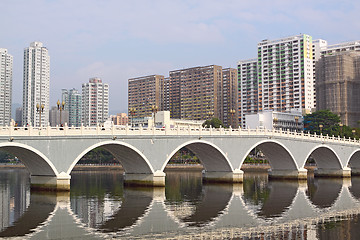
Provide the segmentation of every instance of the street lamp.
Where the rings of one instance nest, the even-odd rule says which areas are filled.
[[[129,110],[131,118],[131,127],[133,127],[133,118],[136,112],[136,108],[130,108]]]
[[[355,137],[356,130],[354,129],[352,131],[354,139]]]
[[[156,120],[155,122],[156,113],[158,110],[158,106],[154,105],[151,106],[151,107],[153,114],[153,127],[156,127]]]
[[[231,122],[230,126],[233,125],[233,117],[236,111],[233,109],[230,110],[231,118]]]
[[[322,132],[323,125],[321,124],[319,125],[320,131],[320,135]]]
[[[41,104],[41,106],[38,102],[36,106],[37,112],[39,112],[39,125],[40,129],[42,124],[41,123],[41,113],[43,113],[44,109],[44,104]]]
[[[60,124],[61,128],[63,126],[62,123],[62,118],[61,120],[62,116],[62,111],[64,110],[65,106],[65,100],[64,102],[63,100],[61,104],[59,100],[58,99],[57,104],[58,109],[60,112]]]

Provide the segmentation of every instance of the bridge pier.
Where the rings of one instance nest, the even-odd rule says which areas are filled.
[[[318,169],[314,171],[314,176],[317,177],[338,177],[342,178],[351,177],[351,169],[347,167],[346,167],[342,169]]]
[[[156,187],[164,187],[165,185],[165,178],[166,174],[161,171],[157,171],[152,174],[140,173],[124,173],[124,184],[127,185],[147,186]]]
[[[307,178],[307,170],[303,168],[297,170],[289,169],[274,169],[276,170],[270,169],[269,172],[269,178],[276,179],[291,179],[306,180]]]
[[[209,172],[207,171],[203,172],[203,179],[205,182],[209,182],[228,183],[242,183],[243,181],[243,171],[239,169],[236,169],[232,172]]]
[[[60,175],[56,176],[51,176],[31,175],[30,178],[31,189],[50,191],[70,191],[70,179],[71,179],[70,175],[64,174],[66,173],[61,173]]]

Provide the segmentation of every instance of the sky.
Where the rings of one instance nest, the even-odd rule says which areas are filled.
[[[13,73],[13,103],[22,104],[22,92],[23,50],[34,41],[41,41],[48,50],[51,59],[50,70],[50,105],[55,106],[63,88],[69,89],[74,88],[81,90],[81,85],[93,77],[99,77],[110,87],[110,113],[127,112],[127,84],[129,78],[158,74],[168,76],[169,71],[196,66],[217,65],[236,68],[238,61],[256,57],[257,51],[257,43],[264,39],[276,39],[302,33],[311,35],[315,39],[325,39],[331,44],[356,40],[360,40],[360,1],[346,0],[304,0],[300,1],[284,0],[261,1],[257,0],[135,0],[129,1],[117,0],[0,0],[0,48],[6,48],[14,58]]]

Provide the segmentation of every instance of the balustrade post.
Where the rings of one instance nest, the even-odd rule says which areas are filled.
[[[68,133],[68,127],[67,122],[65,122],[64,127],[64,135],[67,135]]]
[[[180,131],[180,127],[181,126],[177,125],[177,135],[179,135]],[[166,129],[165,128],[165,130],[166,130]]]
[[[51,130],[49,123],[46,128],[46,135],[49,136],[50,136],[50,128]]]
[[[129,133],[129,125],[126,125],[125,130],[125,134],[128,135]]]
[[[143,133],[143,127],[141,123],[139,129],[140,135],[144,134]]]
[[[33,132],[33,128],[30,123],[28,127],[28,132],[29,136],[31,136]]]
[[[80,131],[81,135],[85,134],[84,133],[84,126],[82,122],[81,124]]]

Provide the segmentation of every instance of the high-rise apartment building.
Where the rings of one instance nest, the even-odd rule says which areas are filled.
[[[316,64],[316,76],[317,106],[317,110],[322,110],[327,109],[339,115],[343,124],[353,127],[357,127],[360,116],[360,52],[350,51],[341,51],[322,56]]]
[[[152,75],[148,76],[140,77],[136,78],[132,78],[128,80],[128,106],[129,114],[136,118],[143,117],[150,117],[154,111],[158,111],[163,110],[164,88],[164,76],[160,75]]]
[[[94,78],[90,78],[89,82],[82,84],[82,121],[85,126],[95,126],[103,123],[108,119],[109,109],[109,85],[105,83],[102,83],[102,79],[96,77]]]
[[[220,118],[226,126],[231,126],[235,128],[239,126],[238,121],[239,115],[238,108],[238,96],[239,94],[238,89],[237,74],[237,70],[233,68],[227,68],[222,70],[222,82],[221,86],[222,90],[222,96],[220,96],[221,102]]]
[[[76,89],[74,88],[69,90],[65,89],[62,89],[62,100],[65,104],[64,109],[69,112],[68,126],[72,126],[77,127],[81,126],[82,116],[82,94]]]
[[[257,63],[253,60],[239,62],[238,70],[241,74],[239,76],[239,88],[241,99],[241,103],[240,108],[242,113],[242,123],[244,127],[245,118],[244,114],[252,109],[256,110],[256,96],[258,96],[257,105],[258,111],[265,110],[273,110],[281,112],[287,112],[292,109],[305,110],[311,110],[314,106],[313,66],[312,39],[310,35],[302,34],[295,36],[273,40],[264,40],[258,43],[258,54]],[[250,95],[246,94],[250,91]]]
[[[0,49],[0,97],[1,95],[0,102],[0,126],[3,126],[10,125],[11,117],[12,94],[12,85],[13,63],[13,56],[9,54],[8,53],[7,49],[1,48]]]
[[[237,127],[238,112],[234,110],[238,109],[237,100],[238,96],[237,89],[237,70],[230,68],[224,69],[220,66],[214,65],[208,66],[196,67],[171,71],[169,73],[169,77],[165,78],[160,75],[154,75],[129,79],[129,110],[130,118],[135,117],[149,117],[153,112],[152,106],[158,106],[157,111],[165,110],[170,112],[172,118],[195,120],[203,120],[216,117],[223,121],[226,126]]]
[[[245,120],[245,114],[254,114],[258,112],[262,111],[262,97],[261,92],[262,88],[262,84],[258,82],[258,59],[251,59],[247,60],[238,62],[238,88],[239,94],[238,92],[239,99],[238,97],[239,110],[240,122],[239,120],[240,125],[244,127],[246,123]]]
[[[318,40],[313,40],[313,65],[314,71],[313,69],[314,81],[314,89],[316,85],[316,63],[322,56],[331,55],[335,53],[353,51],[360,51],[360,41],[355,41],[340,43],[338,44],[328,45],[327,41],[322,39],[316,39]],[[314,90],[314,104],[316,108],[316,90]]]
[[[40,42],[32,42],[29,47],[24,50],[24,62],[23,85],[23,124],[25,125],[29,124],[33,126],[46,126],[49,121],[49,96],[50,74],[50,57],[48,53],[48,49]]]
[[[170,91],[169,90],[170,100],[170,109],[165,109],[170,111],[172,118],[199,120],[204,120],[213,117],[221,118],[221,100],[222,68],[221,66],[213,65],[208,66],[199,67],[170,71],[169,75],[170,81],[169,85]]]

